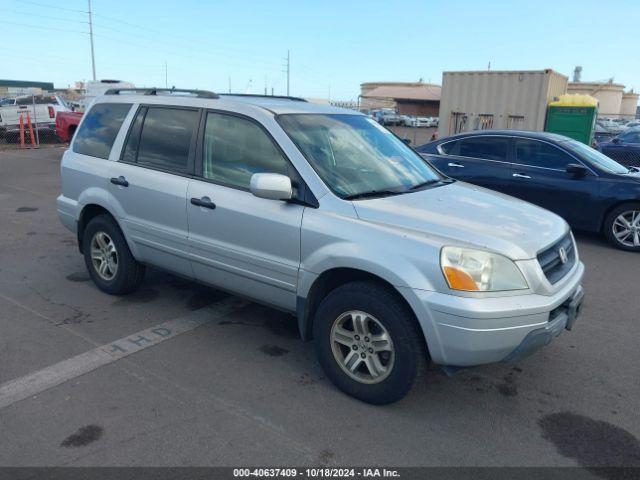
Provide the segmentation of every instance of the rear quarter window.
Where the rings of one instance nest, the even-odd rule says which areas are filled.
[[[84,119],[76,135],[72,148],[73,152],[99,158],[108,159],[113,144],[121,126],[132,105],[120,103],[115,104],[105,103],[101,103],[93,106]]]

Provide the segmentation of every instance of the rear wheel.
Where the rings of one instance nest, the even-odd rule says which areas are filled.
[[[135,260],[129,249],[123,234],[113,218],[108,215],[98,215],[89,222],[85,230],[83,238],[83,249],[86,266],[92,279],[99,289],[106,293],[114,295],[120,295],[133,292],[138,288],[144,277],[145,267]]]
[[[351,396],[372,404],[388,404],[403,398],[410,390],[417,376],[425,370],[427,354],[422,335],[411,311],[390,289],[372,282],[353,282],[340,287],[333,291],[321,302],[314,319],[314,342],[319,362],[330,380],[340,389]]]
[[[611,244],[620,249],[631,251],[640,251],[640,203],[628,203],[620,206],[614,209],[606,218],[604,224],[604,234]]]

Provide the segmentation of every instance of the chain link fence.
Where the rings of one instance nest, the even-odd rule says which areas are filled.
[[[60,143],[55,130],[56,115],[58,111],[66,109],[64,101],[53,95],[42,94],[38,95],[25,95],[12,98],[0,98],[0,148],[5,149],[37,148],[43,145],[48,145]]]

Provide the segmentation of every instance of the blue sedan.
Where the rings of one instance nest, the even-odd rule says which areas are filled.
[[[624,166],[590,147],[564,136],[540,132],[486,130],[459,134],[420,146],[415,149],[447,176],[511,195],[541,206],[562,216],[573,228],[603,233],[614,246],[628,251],[640,251],[640,169]]]
[[[622,164],[630,166],[640,166],[640,127],[631,128],[607,141],[599,142],[598,147],[601,152]]]

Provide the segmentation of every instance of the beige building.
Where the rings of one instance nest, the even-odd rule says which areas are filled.
[[[569,82],[567,89],[567,93],[574,94],[584,94],[592,96],[598,100],[599,104],[598,111],[600,116],[616,118],[621,114],[622,100],[624,89],[624,85],[610,82]]]
[[[441,89],[440,85],[418,82],[369,82],[361,84],[360,110],[370,110],[384,108],[393,108],[400,114],[404,115],[425,116],[439,116]]]
[[[567,77],[550,69],[531,71],[464,71],[443,73],[442,96],[440,110],[439,135],[442,137],[468,131],[490,129],[509,129],[543,131],[545,122],[548,103],[566,92],[568,81]]]
[[[630,119],[636,118],[638,105],[638,100],[640,95],[631,90],[623,94],[622,99],[622,103],[621,107],[620,114],[623,118]]]

